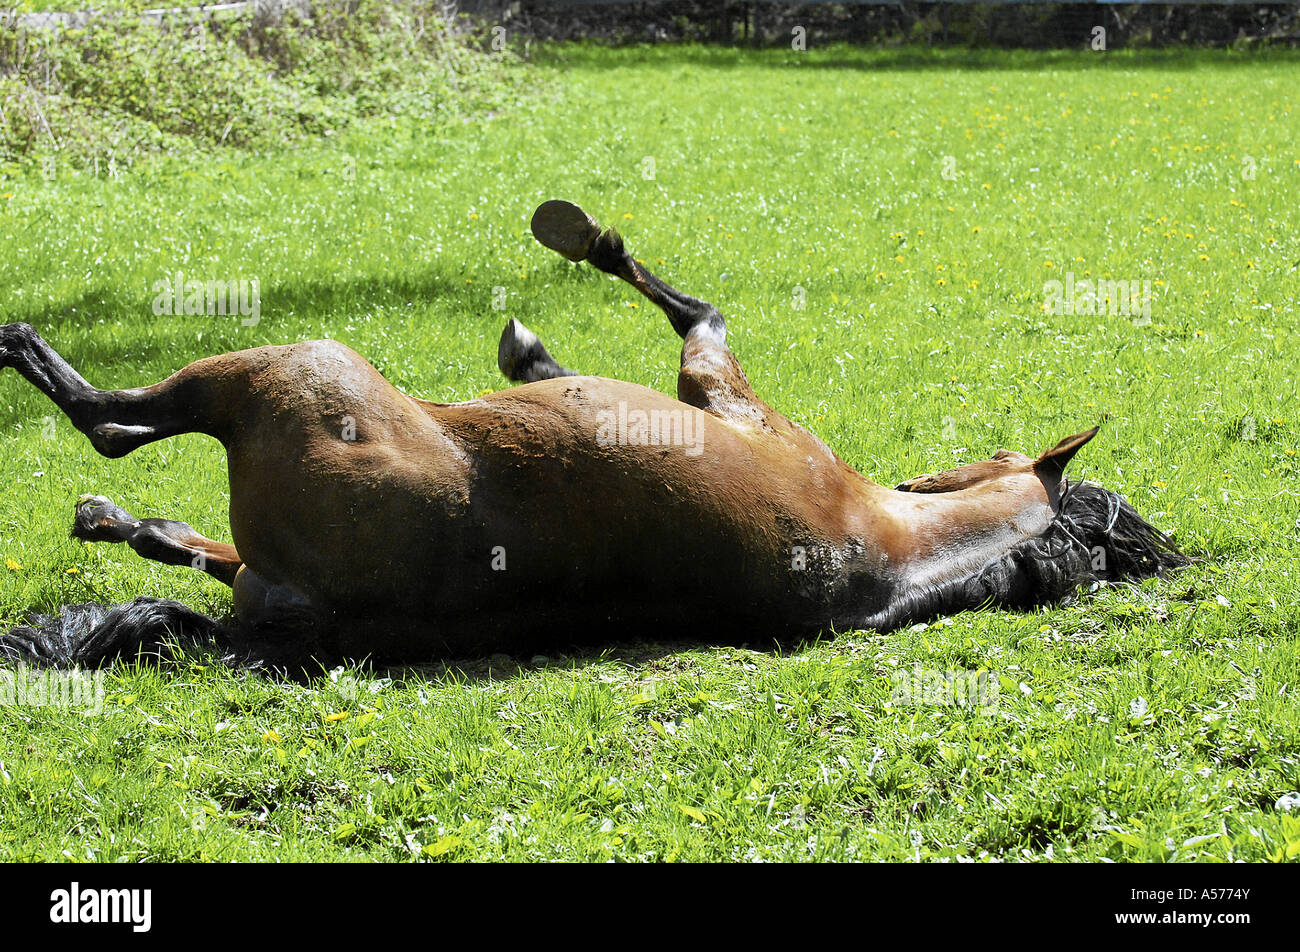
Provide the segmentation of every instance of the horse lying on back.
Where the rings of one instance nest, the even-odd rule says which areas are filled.
[[[97,662],[173,634],[259,639],[284,653],[414,660],[607,630],[607,639],[673,631],[712,637],[802,637],[833,629],[888,629],[907,622],[986,605],[1021,608],[1058,600],[1084,584],[1157,575],[1189,561],[1117,495],[1093,485],[1067,483],[1063,468],[1097,430],[1068,437],[1036,458],[1001,450],[992,459],[886,488],[863,478],[814,436],[757,397],[726,342],[726,324],[716,308],[664,284],[630,256],[620,236],[567,202],[551,201],[536,210],[531,228],[542,245],[625,280],[662,309],[683,341],[677,400],[632,383],[575,374],[556,363],[536,336],[512,319],[502,335],[497,362],[505,376],[526,385],[459,404],[431,403],[400,393],[360,356],[333,340],[264,347],[198,360],[155,386],[111,392],[94,389],[25,323],[0,326],[0,367],[12,367],[50,397],[103,455],[116,458],[157,439],[197,431],[222,441],[229,464],[231,545],[204,538],[183,522],[136,518],[99,495],[77,503],[73,535],[86,541],[124,542],[146,558],[200,569],[232,586],[237,623],[220,626],[174,602],[146,599],[115,609],[85,607],[0,637],[0,653],[52,664]]]

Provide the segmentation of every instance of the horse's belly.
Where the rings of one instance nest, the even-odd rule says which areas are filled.
[[[244,561],[268,582],[291,585],[334,613],[461,621],[561,608],[577,620],[603,604],[670,618],[678,609],[770,621],[773,625],[828,623],[834,571],[817,571],[817,555],[836,550],[825,565],[855,557],[851,543],[835,535],[835,500],[818,519],[807,497],[818,492],[816,462],[793,459],[717,419],[643,387],[582,378],[577,397],[539,401],[523,387],[481,402],[430,409],[427,421],[389,421],[382,432],[359,420],[355,439],[343,441],[304,422],[301,429],[230,448],[232,530]]]

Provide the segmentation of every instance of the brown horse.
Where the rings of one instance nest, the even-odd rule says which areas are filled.
[[[624,279],[663,310],[683,341],[677,400],[633,383],[574,374],[555,362],[535,335],[512,319],[501,338],[498,363],[505,376],[527,385],[457,404],[430,403],[398,392],[362,356],[331,340],[265,347],[198,360],[155,386],[111,392],[92,388],[25,323],[0,326],[0,367],[11,366],[49,396],[103,455],[116,458],[150,441],[194,431],[220,440],[229,458],[231,544],[205,539],[181,521],[137,519],[100,495],[77,503],[73,536],[90,541],[125,542],[147,559],[196,567],[232,586],[238,627],[309,645],[314,653],[410,659],[593,631],[608,639],[672,627],[701,635],[804,636],[831,629],[876,628],[987,604],[1022,607],[1059,599],[1082,584],[1162,573],[1188,561],[1119,496],[1089,484],[1068,485],[1062,469],[1097,430],[1068,437],[1035,459],[1013,452],[889,489],[863,478],[816,437],[759,399],[726,343],[726,324],[716,308],[668,286],[632,258],[619,235],[568,203],[551,201],[536,210],[531,228],[542,245]],[[169,628],[193,627],[196,617],[171,601],[143,600],[113,612],[98,611],[73,632],[48,620],[0,639],[10,654],[53,663],[92,662]]]

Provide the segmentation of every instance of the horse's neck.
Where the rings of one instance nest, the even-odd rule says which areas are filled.
[[[876,486],[865,493],[864,519],[857,520],[875,528],[877,544],[893,567],[892,578],[902,588],[932,585],[970,575],[1024,541],[1044,533],[1054,516],[1041,482],[1030,472],[1009,474],[968,489],[941,493],[899,493]]]

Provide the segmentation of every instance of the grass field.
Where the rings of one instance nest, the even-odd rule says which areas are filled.
[[[673,391],[679,345],[665,319],[615,280],[562,261],[533,242],[526,223],[537,202],[564,196],[617,226],[652,269],[728,314],[733,347],[759,393],[885,485],[1010,448],[1033,453],[1096,423],[1103,429],[1070,469],[1120,492],[1203,562],[1173,579],[1108,590],[1047,612],[972,612],[887,634],[845,631],[793,652],[774,652],[760,629],[748,647],[721,647],[665,629],[661,642],[570,652],[562,636],[526,657],[491,656],[409,671],[340,670],[304,686],[226,670],[200,654],[164,669],[118,664],[107,673],[102,716],[32,705],[0,707],[0,859],[192,860],[353,859],[832,859],[1281,860],[1300,856],[1300,815],[1286,810],[1300,784],[1296,331],[1300,120],[1292,94],[1298,56],[945,53],[557,48],[533,66],[535,91],[489,117],[444,123],[375,122],[287,153],[152,161],[115,180],[67,173],[6,179],[0,194],[0,284],[4,321],[29,321],[98,387],[141,386],[211,353],[328,335],[366,355],[402,390],[448,402],[506,386],[495,370],[495,341],[507,316],[524,319],[567,366]],[[68,541],[72,505],[82,492],[104,493],[137,514],[186,519],[202,533],[227,540],[224,458],[214,441],[187,435],[106,461],[17,374],[0,373],[0,620],[73,602],[169,595],[214,615],[230,611],[228,591],[194,572],[146,563],[123,549]],[[189,279],[258,279],[261,318],[155,316],[153,284],[180,271]],[[1149,281],[1149,317],[1051,311],[1051,281]],[[903,702],[897,672],[991,672],[998,703],[985,707]]]

